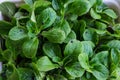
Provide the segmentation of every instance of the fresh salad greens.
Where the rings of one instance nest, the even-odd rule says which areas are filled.
[[[0,52],[0,80],[120,80],[120,23],[117,22],[117,16],[115,12],[104,4],[102,0],[24,0],[24,3],[17,8],[14,3],[8,2],[4,2],[0,4],[0,9],[5,19],[0,21],[0,47],[1,45]]]

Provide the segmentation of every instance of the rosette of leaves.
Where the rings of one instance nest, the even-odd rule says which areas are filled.
[[[0,36],[2,39],[2,44],[0,48],[0,62],[3,62],[0,66],[3,70],[0,70],[0,80],[120,80],[120,25],[117,21],[117,16],[115,12],[111,9],[106,6],[101,0],[24,0],[25,3],[22,4],[17,8],[14,3],[8,2],[4,2],[0,4],[0,10],[5,17],[7,17],[7,21],[6,19],[0,21]]]

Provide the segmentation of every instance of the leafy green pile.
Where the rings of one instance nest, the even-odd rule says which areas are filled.
[[[0,80],[120,80],[120,25],[117,21],[117,16],[115,12],[104,4],[102,0],[24,0],[25,4],[20,5],[20,7],[16,7],[14,3],[8,2],[4,2],[0,4],[0,10],[3,14],[6,20],[0,21],[0,35],[2,44],[2,48],[0,50],[0,64],[2,64],[0,71]]]

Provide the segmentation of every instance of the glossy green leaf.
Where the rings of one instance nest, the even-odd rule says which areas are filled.
[[[108,42],[107,45],[109,48],[113,48],[120,49],[120,41],[118,40],[112,40]]]
[[[29,12],[33,11],[32,10],[30,5],[26,4],[22,4],[21,3],[20,8],[25,10]]]
[[[85,53],[81,53],[80,55],[79,53],[78,59],[81,66],[81,67],[90,72],[91,72],[90,68],[88,55]]]
[[[90,58],[93,54],[94,54],[93,49],[95,46],[91,41],[83,41],[81,42],[82,48],[82,52],[88,54]]]
[[[77,63],[73,63],[72,65],[65,67],[66,71],[72,76],[76,78],[76,77],[80,77],[84,74],[85,70],[80,66],[79,62],[75,62]]]
[[[17,20],[19,20],[25,18],[24,13],[22,12],[16,12],[14,16]]]
[[[109,72],[107,68],[103,65],[99,64],[99,65],[94,66],[94,70],[92,70],[92,74],[96,77],[97,80],[106,80],[108,78],[109,74]]]
[[[8,49],[9,50],[4,50],[2,53],[3,58],[7,60],[7,61],[11,61],[11,60],[13,57],[13,53]]]
[[[60,8],[58,2],[58,0],[52,0],[52,5],[55,10],[58,10]]]
[[[91,7],[91,5],[89,1],[85,0],[86,1],[80,0],[75,0],[75,1],[69,4],[68,7],[69,12],[72,13],[76,14],[80,16],[81,16],[87,13]]]
[[[96,3],[98,6],[103,4],[103,0],[97,0]]]
[[[92,7],[93,6],[96,4],[97,0],[89,0]]]
[[[20,68],[16,69],[18,70],[20,78],[20,80],[33,80],[32,77],[33,77],[33,73],[32,70],[25,68]]]
[[[14,15],[16,11],[16,7],[14,3],[10,2],[4,2],[0,4],[0,10],[2,13],[10,18],[14,16],[12,15]]]
[[[86,29],[83,34],[83,37],[85,41],[90,41],[97,42],[98,40],[98,36],[95,32],[94,30],[90,29]]]
[[[103,51],[96,54],[96,55],[93,56],[92,60],[91,60],[91,63],[94,67],[95,63],[101,64],[102,63],[103,65],[108,66],[108,56],[109,56],[109,54],[108,51]],[[93,63],[93,64],[92,63]]]
[[[53,64],[47,56],[44,56],[39,59],[38,60],[36,63],[36,65],[39,71],[49,71],[53,69],[58,68],[58,65],[57,64]]]
[[[6,21],[2,21],[1,19],[0,24],[0,34],[5,35],[7,35],[8,34],[10,29],[13,27],[12,24]]]
[[[91,7],[90,13],[91,17],[95,19],[100,19],[101,18],[100,14],[96,13],[94,9],[92,8]]]
[[[18,26],[14,27],[9,31],[9,36],[11,40],[20,40],[27,37],[27,33],[25,29],[22,27],[16,27]]]
[[[4,2],[0,4],[0,10],[3,14],[2,13],[3,20],[0,21],[0,62],[2,65],[0,63],[0,79],[5,80],[120,80],[120,41],[120,25],[118,22],[116,13],[105,4],[103,0],[23,0],[23,3],[18,4],[9,2]]]
[[[65,48],[64,53],[65,56],[70,56],[68,55],[74,54],[74,56],[76,56],[81,52],[81,48],[82,46],[80,42],[80,41],[74,39],[70,41],[69,41]]]
[[[84,31],[83,36],[84,40],[89,40],[87,41],[92,40],[93,32],[93,31],[87,29],[87,30]]]
[[[97,21],[95,23],[97,28],[101,30],[105,30],[107,27],[108,26],[104,23]]]
[[[38,0],[34,2],[34,7],[35,9],[39,7],[46,7],[52,4],[51,3],[51,2],[43,0]]]
[[[109,16],[115,19],[117,18],[117,16],[115,12],[111,9],[107,9],[102,12]]]
[[[115,49],[111,49],[111,55],[110,53],[111,63],[113,63],[117,66],[119,64],[120,60],[120,55],[119,51]]]
[[[38,35],[38,31],[37,28],[36,23],[32,21],[28,21],[26,24],[26,26],[28,31],[28,35],[31,39],[32,38],[36,36],[37,33]]]
[[[74,31],[71,31],[66,38],[64,42],[67,43],[72,40],[75,39],[76,39],[76,35]]]
[[[29,6],[33,5],[34,1],[33,3],[34,0],[24,0],[25,3],[31,5]]]
[[[60,46],[56,44],[52,43],[45,43],[43,46],[43,50],[46,55],[51,58],[58,57],[62,57],[61,50]]]
[[[47,8],[41,12],[42,13],[38,16],[37,21],[39,25],[39,23],[43,24],[42,29],[45,29],[49,27],[53,24],[56,19],[57,16],[55,11],[51,8],[49,8],[51,7]]]
[[[65,38],[65,32],[63,30],[57,29],[52,29],[48,31],[44,31],[43,30],[42,35],[46,38],[51,42],[56,43],[61,43],[65,40],[66,36]]]
[[[103,35],[108,32],[104,30],[92,29],[94,31],[98,34],[101,35]]]
[[[66,36],[71,32],[71,29],[69,23],[65,20],[58,22],[55,26],[55,27],[60,29],[64,31]]]
[[[30,39],[25,41],[22,47],[23,52],[25,57],[30,58],[34,58],[36,56],[39,43],[39,42],[38,38],[34,37],[36,38]]]
[[[107,24],[114,24],[114,22],[112,18],[107,15],[100,15],[102,16],[101,21]]]

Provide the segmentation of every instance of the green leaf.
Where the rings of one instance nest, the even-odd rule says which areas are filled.
[[[14,16],[17,20],[19,20],[25,18],[24,13],[22,12],[16,12]]]
[[[25,3],[30,5],[31,7],[33,5],[34,1],[35,0],[24,0]]]
[[[39,1],[35,1],[34,5],[34,9],[38,8],[39,7],[47,7],[52,4],[51,3],[51,2],[43,0],[37,0]]]
[[[97,29],[104,30],[108,27],[107,26],[105,23],[98,21],[96,21],[95,24],[97,28]]]
[[[56,13],[52,8],[49,7],[47,8],[41,12],[42,13],[38,16],[37,21],[39,25],[39,23],[43,24],[42,29],[45,29],[51,26],[55,21],[57,16]]]
[[[97,79],[89,72],[86,72],[86,74],[85,75],[87,80],[92,80],[90,79],[95,80]]]
[[[67,43],[72,40],[75,39],[76,39],[76,35],[74,31],[71,31],[66,38],[64,42]]]
[[[12,54],[11,50],[7,49],[6,51],[5,49],[2,53],[3,58],[8,61],[12,61],[11,60],[13,57],[13,52]]]
[[[114,63],[117,67],[120,61],[120,55],[119,51],[115,49],[111,49],[111,55],[110,53],[111,63]]]
[[[98,36],[93,29],[86,29],[83,34],[83,37],[85,41],[92,41],[96,43],[98,40]]]
[[[91,3],[90,5],[89,1],[85,0],[74,0],[74,2],[70,3],[68,6],[68,11],[71,13],[76,14],[80,16],[81,16],[89,12],[90,7],[91,9]]]
[[[16,69],[18,70],[20,78],[20,80],[33,80],[32,77],[34,76],[32,70],[31,70],[27,68],[20,68]]]
[[[26,24],[26,26],[28,31],[28,35],[31,39],[32,38],[36,36],[37,33],[38,35],[38,30],[35,22],[31,21],[28,21]]]
[[[64,55],[67,56],[75,54],[73,55],[76,56],[81,52],[81,48],[82,46],[80,42],[80,41],[74,39],[70,41],[69,41],[67,45],[65,46]]]
[[[97,0],[89,0],[89,1],[92,7],[93,6],[96,4]]]
[[[91,17],[95,19],[101,19],[101,17],[98,13],[97,14],[93,8],[91,8],[90,13]]]
[[[55,28],[58,28],[64,31],[66,36],[71,32],[71,29],[69,23],[65,20],[61,21],[59,21],[55,26]]]
[[[52,0],[52,5],[55,10],[61,9],[60,8],[58,2],[58,0]]]
[[[39,43],[39,42],[38,38],[34,37],[36,38],[30,39],[25,41],[22,47],[23,52],[25,57],[30,58],[34,58],[36,56]]]
[[[2,68],[0,71],[0,77],[4,80],[120,80],[120,69],[119,71],[120,63],[120,46],[119,48],[120,40],[120,26],[117,20],[117,16],[115,12],[102,2],[104,0],[23,0],[24,2],[19,5],[15,6],[16,4],[11,3],[7,2],[0,3],[0,11],[6,13],[2,16],[5,21],[0,21],[0,61],[2,64]],[[1,69],[1,64],[0,67]]]
[[[43,31],[42,33],[43,37],[47,38],[50,42],[57,43],[61,43],[65,40],[66,36],[65,38],[65,32],[59,29],[52,29],[48,31]]]
[[[103,4],[103,0],[98,0],[95,2],[97,3],[95,4],[99,6]]]
[[[22,53],[22,50],[23,40],[16,41],[10,40],[12,39],[7,38],[5,42],[5,44],[6,48],[10,50],[13,54],[13,59],[17,59],[17,55]],[[19,45],[19,46],[18,47],[18,45]],[[9,54],[9,53],[8,52],[8,54]]]
[[[80,53],[78,57],[79,62],[82,68],[83,68],[89,72],[91,72],[90,68],[88,55],[85,53]]]
[[[14,27],[9,31],[9,38],[12,40],[20,40],[27,37],[27,34],[26,29],[25,29],[22,27],[16,27],[18,26]]]
[[[103,11],[103,13],[109,16],[114,19],[118,18],[117,17],[116,13],[111,9],[107,9]]]
[[[53,64],[47,56],[42,56],[44,57],[39,58],[37,62],[36,61],[36,65],[39,71],[49,71],[53,69],[58,68],[58,65],[57,64]]]
[[[2,13],[3,14],[10,18],[14,16],[12,15],[14,15],[16,11],[16,7],[14,3],[10,2],[4,2],[0,4],[0,10]]]
[[[58,57],[62,57],[61,50],[60,46],[58,44],[50,43],[45,43],[43,46],[43,50],[46,55],[51,58]]]
[[[1,19],[0,24],[0,34],[2,35],[6,35],[10,32],[8,31],[14,26],[12,24],[6,21],[2,21]]]
[[[94,29],[95,28],[91,29],[94,30],[97,34],[102,35],[103,35],[108,32],[106,30],[102,30]]]
[[[35,80],[41,80],[45,79],[46,73],[45,72],[41,72],[37,70],[37,67],[36,70],[38,72],[33,73],[35,74],[35,78],[34,76]],[[37,66],[35,65],[34,63],[35,67]]]
[[[83,36],[84,40],[91,41],[93,38],[92,39],[94,32],[88,29],[86,29],[83,34]]]
[[[109,75],[109,71],[108,70],[104,65],[100,64],[93,67],[95,68],[92,70],[92,74],[96,77],[97,80],[107,80],[107,79]]]
[[[19,75],[19,73],[15,66],[16,65],[10,64],[9,64],[8,68],[7,66],[8,69],[6,73],[8,74],[6,74],[7,76],[7,80],[11,80],[15,79],[16,80],[20,80]]]
[[[65,68],[66,71],[72,76],[76,78],[76,77],[80,77],[83,76],[83,75],[85,71],[83,68],[82,69],[79,63],[80,62],[75,62],[77,63],[73,63],[73,64],[66,67]]]
[[[20,9],[23,9],[29,12],[33,11],[32,10],[31,6],[27,4],[21,4],[20,7]]]
[[[120,41],[118,40],[112,40],[108,42],[107,45],[109,48],[113,48],[118,49],[120,50]]]
[[[75,21],[78,17],[79,16],[75,14],[71,14],[73,15],[69,16],[69,18],[71,21]]]
[[[100,15],[102,16],[101,21],[107,24],[112,25],[114,24],[114,20],[110,17],[108,15],[102,14],[104,15]]]
[[[98,63],[98,64],[102,64],[108,67],[108,58],[109,54],[108,51],[102,51],[100,52],[99,52],[95,55],[93,57],[91,61],[90,60],[91,64],[92,65],[94,65],[93,66]],[[92,64],[92,63],[93,63],[94,64]]]
[[[90,58],[92,55],[93,57],[94,51],[93,53],[93,48],[96,46],[90,41],[83,41],[81,42],[82,48],[82,52],[88,54]]]

